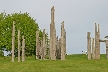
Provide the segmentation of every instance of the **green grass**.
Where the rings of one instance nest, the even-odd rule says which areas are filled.
[[[9,57],[5,57],[7,58],[0,57],[0,72],[108,72],[108,59],[106,59],[105,55],[101,55],[101,59],[99,60],[87,60],[87,55],[77,54],[75,55],[68,55],[66,56],[66,60],[63,61],[59,60],[54,61],[52,60],[35,60],[34,57],[30,57],[26,58],[25,62],[17,62],[17,58],[15,58],[15,62],[11,62],[11,58]]]

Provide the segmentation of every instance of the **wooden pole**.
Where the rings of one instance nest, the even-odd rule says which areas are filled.
[[[95,51],[94,42],[94,38],[92,38],[92,59],[95,59]]]
[[[88,56],[88,60],[91,60],[91,39],[90,34],[92,33],[88,32],[87,35],[87,50]]]
[[[13,20],[13,24],[12,37],[12,62],[14,62],[14,54],[15,42],[15,22]]]

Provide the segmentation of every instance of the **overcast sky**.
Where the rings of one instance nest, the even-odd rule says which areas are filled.
[[[60,32],[61,28],[60,26],[62,21],[66,22],[65,23],[65,27],[67,35],[67,54],[73,54],[80,53],[83,51],[81,50],[86,51],[87,49],[87,32],[91,32],[91,37],[94,37],[94,25],[95,23],[100,24],[101,39],[104,39],[104,36],[108,35],[108,0],[0,0],[0,12],[3,12],[5,10],[6,13],[10,13],[17,12],[23,11],[21,12],[26,12],[30,13],[31,16],[34,17],[39,25],[40,28],[43,29],[44,29],[44,27],[49,34],[51,16],[51,12],[50,14],[51,8],[53,6],[55,6],[55,22],[57,33],[57,34],[60,38]],[[101,53],[106,53],[105,44],[106,43],[101,43]]]

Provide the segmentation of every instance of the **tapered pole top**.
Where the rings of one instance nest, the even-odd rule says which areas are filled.
[[[15,21],[13,21],[13,24],[15,24]]]
[[[64,21],[60,24],[64,25]]]
[[[54,5],[51,9],[51,11],[54,10]]]

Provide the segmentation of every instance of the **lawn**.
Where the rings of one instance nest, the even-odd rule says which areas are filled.
[[[35,60],[34,57],[30,57],[26,58],[25,62],[17,62],[17,58],[15,58],[15,62],[11,62],[11,58],[9,57],[5,57],[7,58],[0,57],[0,72],[108,72],[108,61],[105,56],[106,55],[101,55],[101,59],[99,60],[87,60],[87,55],[78,54],[74,55],[76,54],[72,55],[68,55],[66,56],[66,60],[63,61],[59,60],[54,61],[50,60]]]

